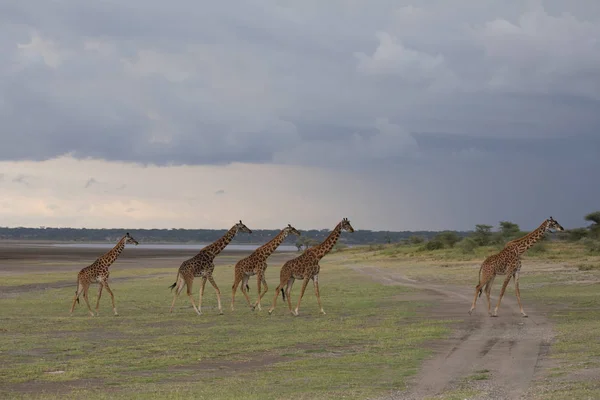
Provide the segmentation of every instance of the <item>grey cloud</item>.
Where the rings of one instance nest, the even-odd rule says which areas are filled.
[[[485,1],[487,6],[466,10],[441,2],[380,2],[379,7],[336,1],[292,7],[260,7],[238,2],[235,13],[216,3],[207,8],[181,0],[187,11],[156,1],[135,1],[126,7],[115,3],[88,4],[73,2],[59,11],[44,2],[4,5],[3,15],[8,35],[0,41],[3,103],[0,113],[7,127],[0,159],[45,159],[68,153],[76,156],[161,164],[223,164],[231,161],[265,163],[296,147],[322,148],[323,134],[334,142],[354,139],[356,133],[370,129],[378,118],[385,118],[409,132],[432,131],[446,134],[505,135],[520,123],[519,134],[542,135],[549,126],[560,133],[582,117],[591,131],[600,126],[595,112],[572,106],[558,115],[560,99],[566,95],[598,103],[600,60],[591,46],[600,36],[598,11],[581,3],[568,5],[557,1],[534,3]],[[515,91],[527,98],[525,107],[512,106]],[[531,95],[539,95],[543,101],[532,103]],[[23,113],[36,113],[33,119]]]
[[[12,182],[13,182],[27,186],[30,186],[29,177],[25,175],[21,174],[19,174],[19,175],[14,178],[13,178]]]
[[[341,169],[371,176],[383,186],[422,193],[436,213],[452,214],[453,223],[508,212],[519,207],[518,198],[532,203],[545,199],[544,213],[559,206],[563,194],[550,191],[559,185],[568,189],[578,202],[570,218],[576,218],[577,207],[593,207],[586,199],[596,189],[573,185],[597,167],[600,96],[600,11],[594,2],[483,0],[475,8],[444,1],[381,1],[376,4],[335,0],[324,2],[308,1],[285,7],[279,3],[255,4],[244,2],[202,5],[186,0],[171,2],[132,0],[127,4],[66,1],[62,7],[38,0],[0,5],[0,21],[6,32],[0,40],[0,115],[3,125],[0,160],[42,160],[62,155],[157,164],[224,164],[234,162],[297,164]],[[514,211],[514,216],[533,222],[539,218],[527,211]],[[468,197],[470,216],[454,211]],[[502,185],[509,187],[490,200],[487,196]],[[499,170],[504,175],[496,186],[492,183]],[[521,171],[531,162],[536,174]],[[437,205],[442,193],[448,202]],[[405,175],[402,184],[391,179]]]
[[[84,188],[86,188],[86,189],[95,184],[96,184],[100,183],[93,177],[89,179],[88,180],[85,185]]]
[[[216,191],[215,190],[215,195],[221,195],[225,194],[225,190],[221,189]]]

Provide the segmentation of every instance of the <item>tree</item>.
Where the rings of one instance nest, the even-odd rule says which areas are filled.
[[[589,228],[590,232],[590,236],[597,239],[600,238],[600,211],[597,211],[586,215],[584,219],[587,221],[592,222],[592,224]]]
[[[501,221],[499,222],[501,235],[506,239],[513,238],[519,235],[520,231],[519,225],[508,221]]]
[[[475,232],[472,237],[479,246],[484,246],[489,244],[492,236],[491,230],[493,226],[482,224],[477,224]]]
[[[596,225],[600,225],[600,211],[597,211],[586,215],[584,219],[587,221],[592,222]]]
[[[460,239],[457,233],[452,231],[446,231],[440,233],[436,235],[435,240],[437,240],[442,243],[444,247],[453,248],[454,246]]]
[[[385,242],[388,244],[392,243],[391,242],[391,237],[389,233],[390,232],[387,232],[384,237]]]

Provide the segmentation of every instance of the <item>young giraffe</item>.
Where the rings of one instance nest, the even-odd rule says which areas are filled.
[[[236,290],[240,282],[242,282],[241,289],[249,306],[253,309],[262,310],[260,302],[262,298],[268,290],[268,287],[264,276],[267,265],[266,260],[279,246],[290,233],[299,236],[302,234],[289,224],[282,231],[271,240],[257,249],[250,255],[238,261],[235,266],[234,271],[234,282],[232,288],[232,293],[231,310],[234,311],[234,305]],[[247,291],[249,288],[247,283],[250,277],[256,274],[257,276],[258,299],[254,305],[251,304]],[[264,292],[261,293],[261,282],[264,286]]]
[[[215,267],[213,262],[215,257],[225,248],[239,231],[249,233],[253,232],[243,224],[240,219],[239,223],[235,224],[225,235],[213,243],[205,247],[195,256],[183,262],[179,268],[175,283],[170,286],[171,289],[176,288],[175,293],[170,310],[172,313],[176,299],[183,289],[184,285],[187,286],[187,292],[194,309],[198,315],[201,315],[201,305],[206,281],[209,281],[216,291],[219,313],[223,315],[221,304],[220,295],[220,291],[212,276]],[[200,291],[198,308],[195,304],[192,295],[192,284],[195,277],[202,277],[202,281]]]
[[[120,239],[113,249],[97,259],[94,263],[80,270],[77,279],[77,287],[70,312],[72,315],[76,302],[79,303],[79,297],[82,293],[89,310],[90,316],[94,316],[88,300],[88,290],[91,283],[99,283],[99,288],[96,306],[96,313],[98,315],[99,303],[104,286],[111,296],[114,315],[118,315],[115,305],[114,297],[113,293],[108,284],[109,273],[109,268],[119,256],[124,249],[126,244],[133,244],[138,245],[138,242],[128,232],[124,237]]]
[[[318,275],[320,271],[319,261],[332,249],[340,236],[343,229],[349,232],[355,232],[349,220],[345,217],[334,229],[326,239],[320,244],[307,250],[299,256],[286,262],[282,267],[280,273],[280,283],[276,289],[272,305],[268,312],[271,314],[275,307],[280,289],[283,299],[287,299],[289,310],[293,315],[298,316],[298,310],[308,282],[312,279],[321,314],[325,314],[321,302],[318,283]],[[290,294],[295,279],[303,279],[303,282],[297,305],[293,312],[292,308]],[[283,288],[286,284],[285,292]]]
[[[521,238],[508,242],[502,251],[486,258],[480,267],[479,276],[479,281],[475,291],[474,299],[469,314],[475,309],[477,297],[480,297],[485,287],[489,316],[496,317],[503,296],[510,280],[514,277],[515,287],[515,291],[520,311],[523,317],[527,317],[521,302],[519,284],[519,277],[521,266],[521,255],[528,249],[534,245],[547,231],[552,230],[563,231],[564,229],[557,221],[550,217],[541,224],[538,228]],[[505,279],[493,314],[491,312],[491,302],[490,298],[491,290],[496,275],[508,275]]]

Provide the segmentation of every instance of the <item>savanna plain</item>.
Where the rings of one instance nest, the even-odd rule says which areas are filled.
[[[181,262],[195,254],[187,250],[158,250],[127,248],[111,268],[110,281],[120,316],[113,316],[107,292],[102,297],[98,316],[89,317],[83,298],[71,317],[68,313],[76,287],[77,272],[101,255],[102,249],[60,248],[13,242],[0,244],[0,398],[177,399],[181,398],[266,399],[513,399],[600,399],[600,256],[578,243],[551,241],[524,254],[520,281],[521,295],[529,318],[521,318],[511,282],[503,299],[498,318],[489,318],[484,294],[471,317],[468,313],[482,260],[499,248],[485,245],[467,252],[457,248],[424,250],[422,245],[394,244],[355,247],[333,251],[321,261],[320,289],[326,315],[320,315],[312,285],[308,286],[297,317],[292,316],[280,296],[272,316],[268,314],[282,263],[300,253],[278,251],[270,257],[266,277],[270,289],[262,301],[262,311],[252,311],[238,288],[235,311],[230,310],[233,265],[248,252],[226,250],[216,258],[215,279],[221,291],[224,315],[218,314],[215,290],[207,283],[200,317],[194,312],[184,290],[172,314],[168,311],[174,294],[169,290]],[[503,278],[498,278],[492,290],[492,301],[495,305]],[[251,301],[256,299],[256,279],[249,280]],[[297,281],[292,292],[292,305],[296,303],[301,284]],[[91,286],[90,303],[95,307],[97,287]],[[197,301],[200,279],[194,281],[193,294]]]

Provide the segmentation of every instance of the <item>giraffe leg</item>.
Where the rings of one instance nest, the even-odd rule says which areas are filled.
[[[298,312],[301,301],[305,291],[306,287],[308,283],[311,278],[310,277],[306,277],[305,279],[304,277],[303,283],[301,289],[300,295],[299,296],[297,305],[294,311],[294,315],[297,316],[299,315]]]
[[[202,314],[201,309],[202,300],[204,292],[205,286],[207,279],[208,278],[204,277],[203,276],[200,289],[199,298],[198,311],[200,315]]]
[[[232,286],[232,294],[231,307],[231,311],[234,311],[234,308],[235,296],[237,288],[242,280],[242,278],[241,274],[236,271],[234,279],[234,282]]]
[[[280,290],[284,289],[283,288],[283,283],[280,283],[277,287],[275,291],[273,300],[272,305],[268,311],[269,315],[271,315],[276,305],[276,303]]]
[[[99,288],[97,300],[96,307],[96,315],[99,315],[99,305],[102,292],[103,288],[103,285],[101,281],[99,284]]]
[[[90,316],[94,316],[94,314],[91,308],[88,298],[88,293],[89,285],[83,287],[83,296],[89,310]]]
[[[78,284],[75,295],[73,299],[72,305],[70,311],[70,315],[72,315],[75,306],[77,301],[83,290],[83,286],[78,282]]]
[[[512,274],[508,274],[507,277],[503,283],[503,285],[501,289],[498,301],[496,306],[492,315],[492,317],[497,317],[497,312],[499,308],[502,298],[505,292],[507,286],[513,276]]]
[[[495,279],[496,275],[493,275],[489,282],[486,285],[484,290],[486,294],[487,303],[488,307],[488,313],[491,317],[492,314],[491,309],[491,291],[493,283]]]
[[[515,288],[516,295],[519,307],[520,307],[520,311],[523,317],[528,317],[528,315],[524,312],[520,296],[519,281],[519,272],[516,272],[514,276]]]
[[[320,297],[318,281],[318,275],[315,275],[313,278],[313,284],[318,303],[320,310],[320,312],[324,315],[326,314],[322,306],[321,300]]]
[[[249,307],[251,307],[253,309],[251,302],[249,298],[248,291],[248,284],[249,276],[245,274],[244,273],[244,277],[242,279],[241,290]]]
[[[482,289],[489,281],[492,277],[492,275],[487,274],[484,269],[481,272],[480,281],[478,285],[476,286],[475,291],[474,298],[472,304],[472,305],[469,311],[469,315],[471,315],[476,306],[476,303],[479,293]]]
[[[291,291],[295,280],[292,276],[288,281],[285,289],[285,293],[287,297],[288,298],[286,298],[289,310],[293,315],[295,315],[293,311],[292,312],[291,295]]]
[[[219,314],[222,315],[223,315],[222,306],[221,307],[220,291],[211,274],[208,278],[211,284],[214,288],[215,289],[218,303]],[[244,289],[243,287],[242,290]]]
[[[258,299],[254,307],[258,307],[258,311],[262,310],[261,305],[260,303],[262,298],[266,293],[268,291],[268,287],[264,274],[261,274],[260,280],[258,282]],[[264,290],[261,294],[261,282],[264,286]]]
[[[177,282],[177,286],[176,286],[174,295],[172,303],[169,312],[172,313],[176,299],[180,294],[183,289],[184,285],[184,279],[178,274]],[[194,304],[194,309],[196,309],[195,306]]]
[[[190,277],[186,278],[185,279],[185,285],[187,288],[187,294],[193,307],[193,308],[198,315],[202,314],[200,310],[196,307],[193,296],[192,287],[193,280],[193,276]],[[183,289],[183,283],[179,290],[180,293]],[[202,284],[202,290],[204,286]]]
[[[114,295],[108,284],[105,280],[104,285],[106,288],[111,297],[113,311],[115,316],[119,315],[118,314],[115,304]]]

